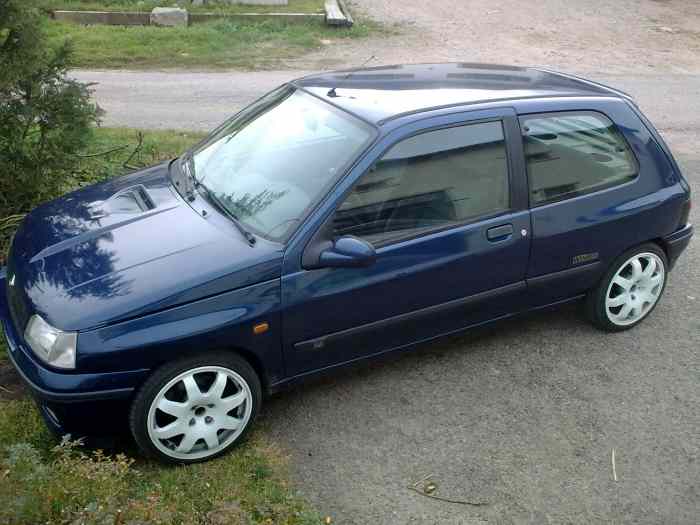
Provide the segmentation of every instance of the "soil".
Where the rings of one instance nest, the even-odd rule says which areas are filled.
[[[25,397],[28,395],[28,391],[11,363],[6,359],[2,359],[0,362],[0,401],[20,399]]]
[[[544,65],[574,72],[626,73],[663,72],[682,74],[700,72],[700,2],[693,0],[542,0],[530,3],[519,0],[487,1],[483,0],[351,0],[349,9],[361,18],[368,17],[400,30],[398,35],[355,40],[342,46],[326,45],[321,51],[305,57],[289,65],[298,69],[321,69],[361,64],[373,55],[376,64],[445,61],[504,63],[519,65]]]

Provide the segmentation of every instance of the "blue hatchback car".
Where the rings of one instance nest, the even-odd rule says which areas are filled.
[[[265,396],[309,376],[534,309],[584,298],[589,320],[607,332],[631,328],[643,320],[658,303],[674,263],[691,239],[689,187],[664,141],[628,95],[593,82],[540,69],[460,63],[379,67],[314,75],[284,85],[247,107],[178,159],[71,193],[29,213],[15,236],[6,268],[0,272],[0,313],[11,360],[32,391],[48,425],[57,432],[99,434],[129,427],[142,451],[161,460],[182,463],[201,461],[223,453],[244,438]]]

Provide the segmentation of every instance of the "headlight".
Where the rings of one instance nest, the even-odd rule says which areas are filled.
[[[77,339],[77,333],[73,332],[64,332],[51,326],[38,315],[33,315],[30,319],[25,330],[25,339],[36,355],[45,362],[55,367],[74,370],[75,366]]]

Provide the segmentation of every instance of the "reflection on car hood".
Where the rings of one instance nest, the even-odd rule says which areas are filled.
[[[275,245],[260,242],[253,248],[236,233],[222,230],[196,212],[179,196],[170,182],[166,163],[139,172],[85,188],[40,206],[27,216],[15,237],[9,263],[9,272],[16,276],[14,290],[8,290],[8,298],[15,306],[17,322],[25,323],[31,312],[38,312],[50,323],[65,330],[80,330],[129,318],[255,283],[280,277],[282,251]]]

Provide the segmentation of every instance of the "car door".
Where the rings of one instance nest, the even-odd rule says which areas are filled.
[[[335,239],[351,235],[368,241],[376,250],[376,261],[365,268],[294,268],[294,249],[282,279],[284,350],[288,376],[292,376],[384,352],[515,312],[521,303],[529,254],[530,217],[527,210],[522,160],[521,139],[513,110],[503,109],[437,117],[402,127],[381,141],[350,175],[318,225],[316,235],[303,247],[307,254],[314,251],[314,241],[323,233]]]

